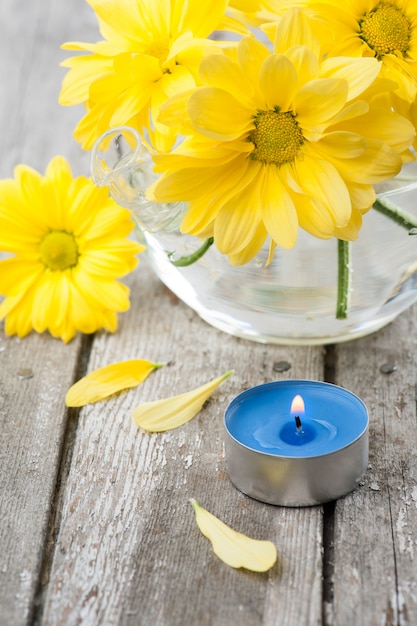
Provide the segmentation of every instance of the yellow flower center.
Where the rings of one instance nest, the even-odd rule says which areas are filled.
[[[145,51],[144,51],[147,55],[155,57],[159,59],[162,64],[165,61],[168,55],[170,49],[169,40],[167,39],[155,39],[149,43],[146,47]]]
[[[171,59],[169,63],[166,63],[170,50],[170,39],[155,39],[148,44],[144,50],[144,54],[157,58],[159,62],[160,67],[163,73],[171,73],[172,67],[175,63],[175,61]]]
[[[377,58],[380,58],[387,54],[396,54],[405,55],[408,51],[411,34],[411,25],[409,20],[401,9],[388,2],[381,2],[360,21],[360,38],[374,51]]]
[[[41,260],[45,267],[53,271],[63,271],[68,268],[75,266],[78,260],[79,254],[76,240],[72,234],[64,231],[49,231],[42,240],[39,247],[39,252]]]
[[[280,165],[293,161],[297,155],[304,141],[302,133],[293,113],[289,112],[280,112],[277,107],[275,110],[263,111],[258,111],[254,119],[255,129],[249,134],[249,140],[253,142],[255,148],[251,155],[252,158],[265,163],[269,163]]]

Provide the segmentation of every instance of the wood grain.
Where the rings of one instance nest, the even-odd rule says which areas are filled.
[[[335,518],[334,624],[400,624],[411,625],[417,623],[417,478],[416,455],[417,444],[416,421],[416,365],[417,339],[416,308],[414,307],[388,327],[371,337],[339,347],[337,355],[337,382],[354,390],[367,404],[370,414],[370,463],[363,487],[337,503]],[[392,364],[396,369],[390,374],[384,374],[380,368],[386,364]],[[355,603],[345,600],[350,596],[357,597]]]
[[[80,357],[81,341],[77,338],[69,347],[51,338],[34,335],[23,340],[5,337],[2,331],[0,340],[0,624],[18,626],[31,622],[43,558],[50,516],[53,505],[56,483],[67,420],[63,397],[75,374]],[[57,99],[63,70],[57,65],[64,55],[59,49],[62,37],[68,38],[69,15],[73,13],[64,2],[41,1],[3,0],[0,12],[0,85],[1,93],[0,116],[1,143],[0,178],[10,178],[17,163],[25,163],[42,171],[51,157],[59,153],[69,158],[78,154],[74,170],[83,161],[87,164],[87,155],[80,155],[71,137],[76,112],[60,108]],[[32,370],[33,377],[24,378],[18,375],[24,370]],[[82,5],[81,0],[74,0],[73,5]]]
[[[0,346],[0,541],[1,548],[0,583],[0,623],[17,625],[26,624],[33,611],[33,605],[42,563],[51,509],[54,498],[56,479],[59,468],[67,415],[63,401],[64,394],[74,375],[79,355],[80,341],[76,339],[70,348],[53,339],[34,335],[23,340],[1,337]]]
[[[230,624],[237,610],[243,625],[275,623],[276,615],[288,623],[319,624],[321,618],[322,511],[320,507],[312,509],[283,509],[256,502],[239,493],[228,480],[223,451],[223,412],[228,402],[245,387],[281,377],[273,371],[274,362],[284,358],[293,364],[291,375],[317,377],[322,374],[323,358],[321,349],[267,347],[226,336],[208,326],[177,300],[142,266],[134,277],[132,309],[123,319],[118,335],[97,337],[93,346],[89,369],[122,358],[171,359],[171,364],[153,373],[138,389],[81,410],[73,457],[63,499],[59,533],[46,596],[43,624],[119,623],[126,624]],[[267,575],[232,570],[219,561],[197,529],[189,501],[192,497],[238,530],[259,538],[268,538],[276,543],[280,556],[280,564]],[[160,434],[150,434],[137,429],[131,419],[132,410],[140,402],[169,396],[192,388],[229,369],[235,369],[234,375],[222,384],[197,418],[180,429]],[[300,598],[299,589],[306,589]]]

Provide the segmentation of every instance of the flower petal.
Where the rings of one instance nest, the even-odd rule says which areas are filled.
[[[195,499],[190,500],[195,512],[196,521],[199,528],[203,535],[211,541],[214,553],[225,563],[234,568],[244,568],[258,572],[264,572],[272,568],[277,559],[277,551],[275,546],[272,542],[263,540],[256,540],[234,530],[205,509],[201,507]]]
[[[261,223],[262,216],[259,207],[259,199],[261,191],[261,185],[258,177],[239,194],[235,194],[222,208],[219,212],[216,218],[214,231],[214,235],[217,247],[222,253],[230,255],[235,255],[248,246],[256,234]],[[254,255],[258,250],[254,250]]]
[[[78,407],[101,400],[122,390],[134,387],[143,382],[152,371],[163,366],[163,363],[154,363],[146,360],[134,359],[108,365],[94,370],[71,386],[66,395],[65,402],[68,407]]]
[[[29,253],[26,259],[14,258],[8,258],[0,261],[0,294],[6,296],[17,296],[23,291],[29,289],[32,285],[36,284],[42,275],[44,268],[37,258],[30,258]]]
[[[61,64],[71,69],[63,79],[61,91],[59,95],[59,103],[64,106],[78,104],[88,100],[89,96],[89,89],[92,82],[100,76],[104,75],[112,70],[113,60],[95,55],[87,57],[74,57]]]
[[[188,102],[188,112],[196,129],[211,138],[223,140],[233,140],[242,136],[253,127],[253,117],[251,109],[244,106],[232,95],[226,91],[222,89],[211,87],[203,87],[192,94]]]
[[[284,167],[278,170],[273,166],[264,167],[263,176],[263,182],[262,195],[263,199],[262,210],[262,215],[265,226],[268,232],[277,244],[285,249],[291,249],[295,244],[297,239],[298,229],[298,221],[297,212],[293,200],[284,183],[282,173],[288,169]]]
[[[378,75],[380,70],[380,64],[376,58],[349,58],[344,57],[340,58],[330,58],[323,61],[321,68],[321,75],[323,78],[346,79],[349,89],[347,101],[352,100],[360,95],[364,90],[370,86]]]
[[[251,107],[251,100],[253,88],[251,84],[240,66],[227,57],[218,54],[214,55],[210,55],[203,60],[200,67],[200,76],[207,86],[218,88],[226,91],[232,89],[234,97],[241,103],[248,107]]]
[[[253,235],[249,245],[244,248],[234,255],[229,255],[229,260],[232,265],[236,266],[243,265],[251,261],[262,248],[264,244],[268,234],[263,223],[264,222],[260,222],[256,231]]]
[[[269,52],[266,46],[261,42],[251,37],[245,37],[239,42],[237,50],[239,63],[247,80],[252,85],[252,89],[254,93],[254,101],[259,109],[264,105],[264,98],[259,86],[259,69],[263,62],[267,57]]]
[[[305,194],[316,199],[327,209],[333,220],[336,227],[343,227],[348,223],[351,213],[351,202],[346,183],[334,165],[328,160],[323,159],[315,152],[306,150],[304,156],[303,161],[298,161],[296,173],[298,177],[298,181]]]
[[[190,29],[196,37],[205,37],[213,30],[214,30],[224,15],[227,5],[226,0],[219,0],[216,2],[201,2],[201,0],[188,0],[188,3],[175,2],[171,2],[173,14],[171,19],[172,27],[180,31],[184,29]],[[188,9],[184,10],[184,3]]]
[[[294,6],[285,12],[278,25],[275,36],[274,47],[274,52],[285,52],[295,46],[300,45],[304,45],[314,50],[316,57],[320,52],[320,45],[312,30],[305,13],[300,7]]]
[[[297,113],[297,120],[303,129],[304,135],[307,139],[306,130],[310,130],[316,131],[316,127],[328,123],[332,117],[338,114],[342,109],[346,102],[348,87],[347,81],[328,78],[330,79],[315,79],[303,86],[297,94],[294,100],[294,108]]]
[[[300,45],[301,46],[296,46],[288,50],[285,55],[291,62],[297,73],[298,79],[299,87],[313,79],[317,78],[319,71],[319,62],[317,56],[313,53],[311,49]]]
[[[161,432],[179,427],[189,421],[198,414],[204,403],[221,383],[234,372],[229,370],[228,372],[217,378],[191,391],[172,397],[156,401],[143,403],[136,408],[133,413],[133,419],[137,425],[151,432]]]
[[[277,106],[284,111],[291,110],[292,104],[298,85],[297,73],[291,61],[283,55],[274,54],[268,57],[263,63],[260,74],[260,84],[266,103],[266,107],[273,110]],[[285,89],[281,88],[285,84]]]

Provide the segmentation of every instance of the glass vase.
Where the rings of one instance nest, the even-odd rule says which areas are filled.
[[[291,251],[276,248],[273,262],[265,268],[268,251],[267,246],[248,264],[236,268],[212,245],[193,263],[183,266],[184,258],[197,254],[203,243],[200,239],[179,233],[179,225],[186,209],[185,203],[158,204],[146,201],[145,190],[154,179],[150,155],[134,130],[122,127],[107,132],[96,144],[92,153],[92,172],[96,184],[108,186],[111,194],[118,203],[131,209],[138,226],[138,237],[147,247],[146,255],[153,270],[167,287],[212,326],[236,336],[260,342],[299,345],[336,343],[360,337],[376,331],[390,322],[417,300],[417,237],[407,221],[407,227],[373,208],[365,215],[359,238],[350,245],[348,307],[346,319],[337,319],[336,304],[338,296],[338,240],[320,240],[300,230],[297,243]],[[417,169],[414,163],[404,167],[400,175],[377,190],[379,201],[417,222]]]

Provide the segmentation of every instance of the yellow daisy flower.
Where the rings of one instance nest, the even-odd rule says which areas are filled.
[[[372,184],[391,177],[400,170],[402,163],[401,153],[407,150],[415,134],[410,121],[392,112],[375,93],[369,101],[360,98],[374,83],[381,66],[375,58],[342,59],[332,58],[320,62],[319,47],[300,11],[287,12],[280,22],[274,53],[253,38],[245,38],[238,45],[236,61],[225,54],[210,55],[201,62],[200,73],[205,86],[193,90],[188,100],[175,97],[167,109],[167,119],[177,119],[182,126],[181,131],[190,135],[171,154],[155,155],[156,171],[163,174],[148,190],[148,198],[161,202],[185,200],[190,205],[181,225],[181,231],[199,236],[213,236],[218,249],[229,257],[233,264],[244,264],[254,257],[263,245],[268,234],[271,238],[271,255],[275,244],[285,248],[294,247],[299,226],[315,236],[322,238],[337,237],[350,240],[357,236],[363,213],[371,207],[376,196]],[[311,46],[299,45],[299,32]]]
[[[398,84],[396,92],[401,98],[411,102],[415,99],[417,92],[417,5],[415,0],[347,0],[343,5],[344,12],[336,11],[335,30],[337,51],[331,53],[367,56],[373,56],[381,62],[381,77],[393,80]],[[332,8],[337,6],[336,2],[329,2],[329,12],[332,13]]]
[[[64,61],[63,65],[70,68],[64,79],[59,101],[63,105],[85,104],[87,112],[75,129],[74,135],[84,149],[90,149],[96,140],[109,128],[120,125],[128,125],[135,128],[140,132],[146,128],[153,146],[159,150],[169,149],[174,142],[175,134],[170,128],[158,122],[157,116],[161,103],[174,94],[195,86],[198,76],[198,64],[207,51],[219,45],[205,38],[215,29],[221,27],[224,20],[228,0],[133,0],[87,0],[97,15],[103,40],[95,44],[72,42],[64,44],[64,49],[90,53],[75,56]],[[227,26],[233,26],[230,18]]]
[[[417,3],[413,0],[337,0],[298,0],[296,4],[304,6],[312,21],[319,30],[324,54],[332,56],[375,57],[381,64],[381,77],[395,81],[397,96],[409,102],[413,101],[417,94]],[[288,7],[289,2],[285,0],[261,0],[261,9],[257,12],[259,22],[277,20]],[[273,31],[266,27],[269,34]]]
[[[0,180],[0,250],[10,254],[0,264],[0,294],[6,297],[0,305],[0,320],[5,319],[6,334],[24,337],[33,329],[40,333],[47,331],[66,342],[72,339],[78,330],[85,333],[92,333],[101,328],[114,332],[117,326],[117,313],[129,309],[129,289],[116,280],[133,270],[137,263],[136,255],[144,248],[127,238],[133,227],[129,212],[115,204],[108,196],[108,190],[96,188],[92,181],[83,177],[73,178],[69,165],[64,158],[57,156],[50,161],[44,177],[26,165],[16,166],[14,179]]]

